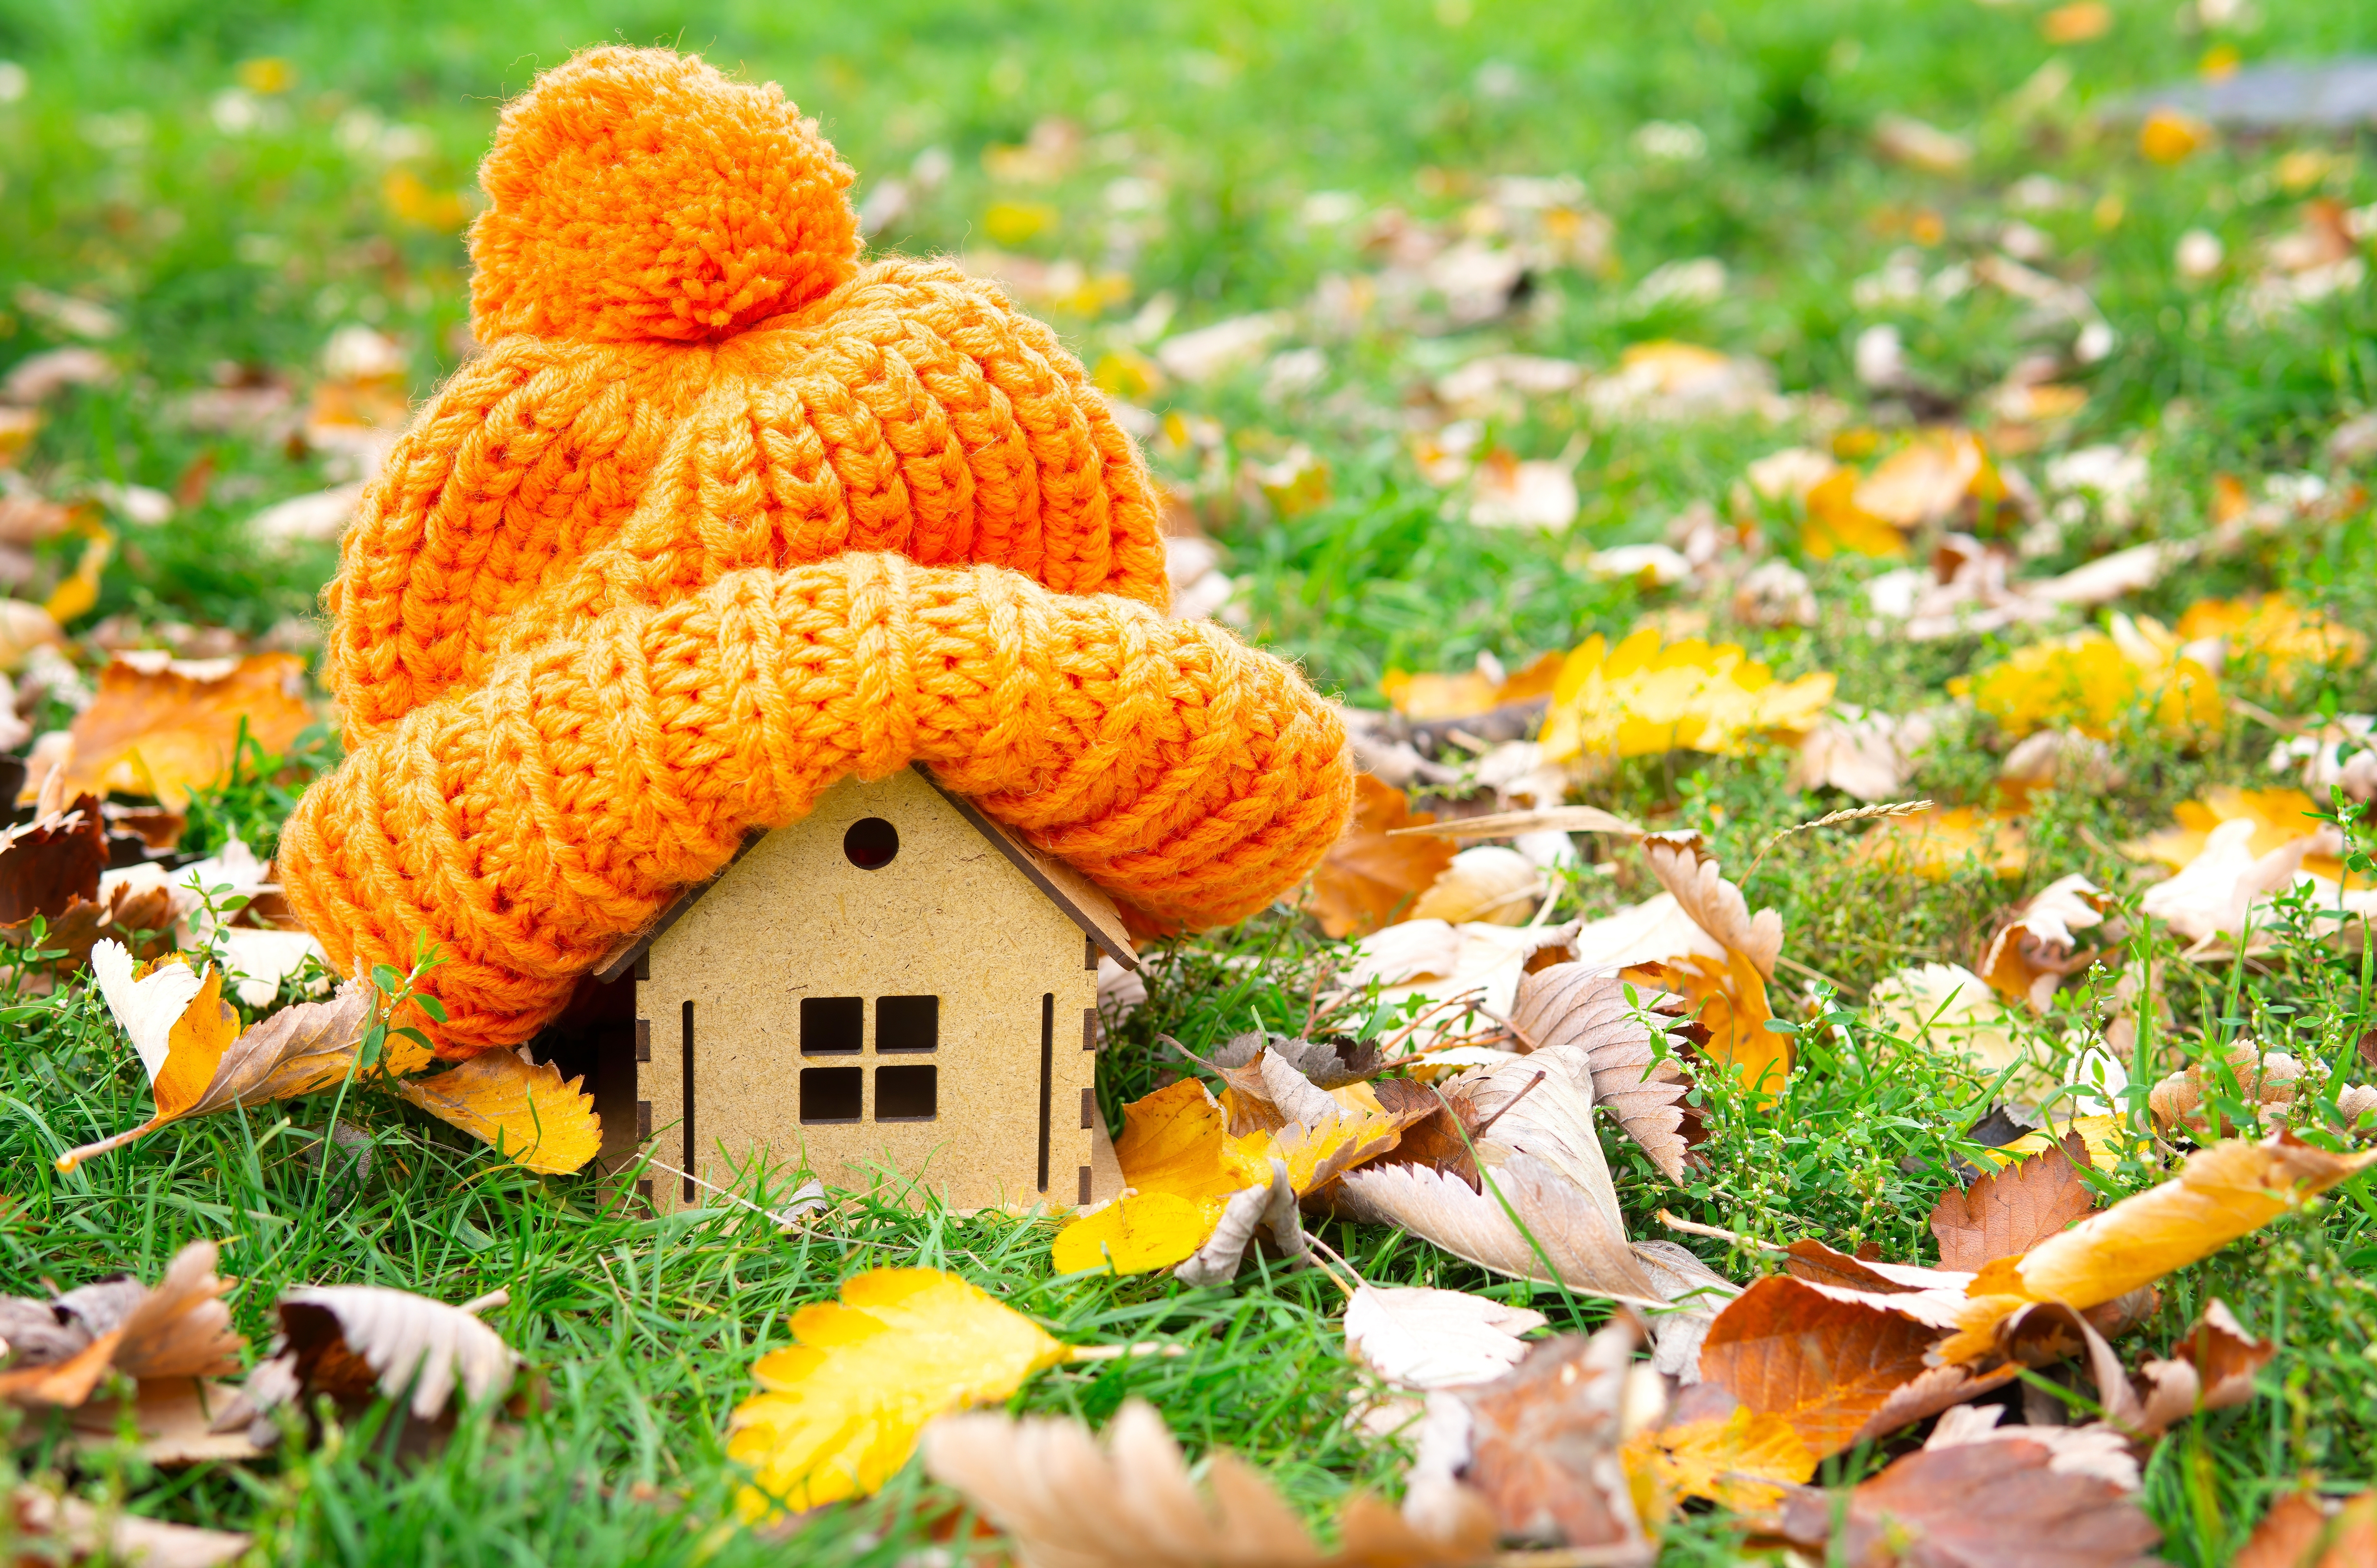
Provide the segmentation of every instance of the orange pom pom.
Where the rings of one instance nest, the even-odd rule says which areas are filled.
[[[859,246],[857,222],[844,194],[854,175],[775,85],[737,85],[699,58],[659,50],[591,49],[545,75],[507,108],[480,180],[493,205],[472,226],[473,328],[484,342],[512,334],[601,340],[714,340],[816,299],[854,276]]]

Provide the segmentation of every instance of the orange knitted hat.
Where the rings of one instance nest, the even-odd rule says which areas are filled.
[[[1171,622],[1150,481],[1129,439],[1054,333],[950,265],[894,258],[861,265],[846,168],[775,87],[737,86],[693,56],[601,48],[548,73],[507,109],[482,177],[493,204],[472,227],[474,325],[488,351],[460,369],[413,421],[345,537],[325,666],[343,718],[348,758],[309,790],[284,831],[280,863],[290,901],[340,967],[409,962],[418,934],[448,956],[429,981],[448,1013],[440,1048],[454,1056],[527,1039],[563,1006],[577,979],[687,885],[723,869],[750,829],[794,821],[844,774],[876,778],[917,759],[997,817],[1157,919],[1200,926],[1250,914],[1302,878],[1340,832],[1352,795],[1343,726],[1293,670],[1206,623]]]

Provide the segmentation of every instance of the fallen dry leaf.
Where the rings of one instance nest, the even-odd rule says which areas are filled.
[[[2192,744],[2219,733],[2227,712],[2213,672],[2180,649],[2178,640],[2151,620],[2115,616],[2112,634],[2091,630],[2030,644],[1975,675],[1951,680],[1950,693],[1967,699],[2009,735],[2017,738],[2046,728],[2072,728],[2106,741],[2141,730]]]
[[[163,964],[136,980],[130,956],[111,940],[93,948],[93,970],[111,1010],[126,1029],[150,1076],[156,1111],[148,1123],[67,1151],[56,1161],[62,1172],[177,1121],[314,1092],[346,1076],[369,1016],[369,989],[352,981],[329,1003],[292,1005],[240,1033],[236,1015],[219,996],[220,976],[210,968],[200,978],[180,963]],[[427,1064],[427,1052],[398,1039],[387,1063],[392,1072],[415,1071]],[[166,1016],[179,1000],[182,1010]]]
[[[13,1365],[0,1374],[0,1397],[23,1408],[84,1408],[111,1372],[136,1381],[143,1427],[159,1418],[154,1407],[177,1385],[237,1372],[245,1340],[231,1329],[230,1311],[221,1299],[235,1284],[213,1274],[219,1253],[213,1241],[197,1241],[181,1249],[153,1289],[128,1277],[102,1280],[43,1302],[14,1298],[0,1300],[0,1328],[14,1354]]]
[[[2132,1495],[2100,1476],[2058,1470],[2056,1451],[2046,1443],[2013,1435],[2004,1441],[1968,1443],[1905,1455],[1841,1499],[1827,1491],[1801,1488],[1789,1495],[1781,1513],[1780,1533],[1796,1545],[1863,1568],[2155,1568],[2151,1550],[2162,1537]]]
[[[1856,483],[1852,503],[1857,510],[1898,529],[1910,530],[1946,519],[1970,499],[1991,503],[2003,495],[2003,489],[1978,439],[1967,431],[1936,430],[1919,434],[1884,459]]]
[[[1748,956],[1764,979],[1771,979],[1785,938],[1780,915],[1774,909],[1762,909],[1752,918],[1741,889],[1723,878],[1719,863],[1706,850],[1699,834],[1654,834],[1642,839],[1643,853],[1655,877],[1692,921],[1727,951]]]
[[[971,1506],[1009,1537],[1024,1568],[1451,1568],[1482,1562],[1493,1548],[1492,1522],[1480,1508],[1449,1538],[1422,1534],[1384,1504],[1357,1493],[1340,1515],[1337,1550],[1325,1551],[1259,1474],[1224,1451],[1207,1455],[1201,1489],[1159,1414],[1135,1397],[1126,1401],[1099,1440],[1080,1420],[985,1413],[940,1417],[925,1431],[925,1463],[933,1478],[962,1492]]]
[[[1345,831],[1313,874],[1305,904],[1332,938],[1368,934],[1411,912],[1409,906],[1452,863],[1452,847],[1426,837],[1388,837],[1394,829],[1434,820],[1431,814],[1414,815],[1403,792],[1367,773],[1357,776],[1356,807]]]
[[[1477,921],[1513,926],[1523,925],[1543,898],[1547,887],[1540,869],[1524,856],[1509,847],[1486,845],[1463,849],[1408,909],[1407,919],[1439,919],[1452,924]]]
[[[403,1080],[395,1091],[409,1102],[489,1145],[515,1163],[542,1174],[568,1174],[584,1167],[601,1149],[601,1124],[590,1094],[579,1093],[580,1078],[565,1080],[553,1063],[532,1064],[511,1051],[495,1050],[476,1055],[432,1077]]]
[[[2057,1473],[2093,1475],[2129,1493],[2138,1491],[2144,1477],[2130,1437],[2102,1421],[2077,1427],[2017,1425],[2010,1427],[1998,1424],[2008,1412],[2002,1405],[1962,1405],[1944,1411],[1922,1446],[1928,1452],[1979,1443],[2022,1441],[2043,1444],[2053,1455],[2049,1467]]]
[[[1798,789],[1835,788],[1869,803],[1902,800],[1916,771],[1917,755],[1934,738],[1938,723],[1931,713],[1897,717],[1840,703],[1801,742],[1789,781]]]
[[[246,734],[269,754],[283,754],[314,719],[302,698],[305,661],[291,653],[266,653],[232,660],[185,662],[143,654],[119,654],[101,675],[96,696],[72,726],[73,750],[66,783],[72,790],[152,796],[174,811],[184,810],[192,790],[216,783],[232,766],[233,746],[245,720]]]
[[[217,1568],[246,1554],[252,1543],[250,1536],[160,1522],[111,1509],[104,1512],[75,1496],[60,1496],[30,1485],[19,1485],[8,1497],[13,1548],[25,1549],[20,1562],[82,1562],[100,1559],[111,1563],[135,1563],[143,1568]]]
[[[1498,1168],[1483,1172],[1490,1190],[1478,1193],[1458,1177],[1415,1166],[1380,1166],[1351,1171],[1341,1181],[1334,1200],[1340,1212],[1360,1222],[1393,1224],[1465,1260],[1511,1277],[1559,1282],[1601,1295],[1659,1305],[1658,1289],[1601,1205],[1542,1159],[1514,1153]]]
[[[1471,1459],[1462,1479],[1491,1506],[1502,1538],[1538,1546],[1600,1549],[1595,1562],[1649,1563],[1656,1550],[1637,1510],[1621,1455],[1639,1329],[1623,1314],[1592,1336],[1567,1335],[1537,1344],[1516,1369],[1498,1381],[1463,1396],[1472,1413]]]
[[[1701,1381],[1727,1389],[1752,1414],[1786,1421],[1810,1458],[1810,1470],[1776,1479],[1804,1480],[1817,1461],[1874,1433],[1868,1426],[1897,1389],[1926,1372],[1925,1357],[1939,1330],[1872,1301],[1844,1301],[1813,1285],[1786,1274],[1758,1279],[1717,1314],[1700,1352]]]
[[[1175,1277],[1192,1287],[1225,1284],[1236,1276],[1249,1251],[1260,1240],[1267,1239],[1278,1254],[1291,1263],[1303,1259],[1308,1249],[1301,1226],[1297,1194],[1285,1163],[1273,1157],[1267,1183],[1236,1192],[1224,1205],[1215,1223],[1193,1253],[1174,1269]]]
[[[2184,802],[2173,809],[2173,826],[2122,846],[2128,853],[2181,871],[2202,859],[2223,825],[2240,822],[2251,824],[2251,834],[2235,842],[2246,858],[2258,861],[2299,840],[2320,837],[2325,825],[2319,818],[2320,808],[2306,792],[2289,787],[2260,790],[2216,785],[2206,790],[2201,799]],[[2306,850],[2301,869],[2348,886],[2340,860],[2315,846]]]
[[[2284,1117],[2285,1109],[2294,1103],[2303,1071],[2300,1063],[2289,1052],[2263,1051],[2256,1043],[2245,1039],[2225,1052],[2226,1079],[2236,1087],[2233,1093],[2218,1074],[2207,1078],[2206,1063],[2196,1062],[2159,1081],[2149,1093],[2149,1107],[2157,1125],[2166,1129],[2184,1127],[2201,1138],[2216,1138],[2222,1134],[2217,1110],[2207,1112],[2204,1103],[2207,1093],[2232,1097]]]
[[[2320,1149],[2282,1130],[2261,1141],[2228,1140],[2190,1155],[2177,1178],[2128,1198],[2038,1244],[2020,1258],[1997,1261],[1984,1268],[1970,1287],[1958,1334],[1939,1348],[1944,1361],[1960,1365],[1994,1350],[1996,1325],[2028,1302],[2054,1302],[2081,1311],[2114,1300],[2214,1253],[2377,1161],[2377,1148],[2347,1156]]]
[[[1997,992],[2045,1013],[2062,980],[2095,962],[2096,948],[2084,949],[2074,932],[2101,925],[2110,897],[2077,873],[2055,881],[2002,918],[1982,959],[1981,975]]]
[[[85,793],[62,811],[47,811],[31,821],[0,832],[0,925],[20,926],[37,913],[54,923],[77,901],[97,902],[102,874],[108,869],[110,850],[97,797]]]
[[[416,1421],[437,1421],[460,1391],[470,1404],[484,1406],[509,1390],[521,1360],[475,1313],[506,1301],[504,1292],[457,1307],[399,1289],[377,1287],[295,1287],[282,1291],[276,1303],[281,1330],[266,1360],[249,1375],[242,1398],[214,1421],[217,1431],[250,1426],[269,1410],[313,1395],[328,1395],[351,1408],[376,1398],[409,1399],[406,1409]]]
[[[2293,1492],[2275,1503],[2233,1561],[2230,1568],[2361,1568],[2377,1558],[2377,1491],[2366,1491],[2347,1500],[2331,1512],[2313,1492]]]
[[[2095,1195],[2078,1171],[2092,1164],[2084,1141],[2075,1133],[2066,1134],[2061,1145],[1977,1178],[1969,1188],[1942,1193],[1928,1222],[1938,1242],[1942,1268],[1974,1272],[1996,1259],[2018,1256],[2094,1209]]]
[[[1808,488],[1804,495],[1805,517],[1798,533],[1802,548],[1813,558],[1825,561],[1844,552],[1879,559],[1895,559],[1907,554],[1907,541],[1900,529],[1887,519],[1862,509],[1857,502],[1860,477],[1855,469],[1844,467],[1834,469]]]
[[[2027,864],[2027,841],[2017,820],[1977,806],[1959,807],[1881,818],[1856,845],[1850,862],[1944,882],[1970,863],[2006,880],[2019,877]]]
[[[929,1269],[876,1269],[846,1280],[838,1301],[816,1303],[795,1312],[789,1325],[795,1344],[758,1358],[752,1373],[763,1391],[738,1406],[729,1424],[729,1454],[755,1472],[739,1505],[747,1519],[872,1493],[906,1463],[926,1421],[948,1409],[1009,1396],[1033,1372],[1069,1359],[1072,1349],[958,1276]]]
[[[2308,676],[2356,667],[2365,659],[2370,647],[2367,635],[2299,603],[2282,593],[2239,600],[2202,600],[2181,614],[2174,629],[2182,643],[2216,636],[2222,640],[2228,665],[2240,666],[2281,695],[2291,695]]]
[[[2203,1411],[2232,1408],[2253,1397],[2255,1375],[2277,1354],[2275,1342],[2258,1339],[2246,1331],[2223,1301],[2211,1300],[2169,1358],[2145,1361],[2137,1379],[2140,1410],[2132,1427],[2142,1435],[2153,1434]]]
[[[1590,766],[1622,756],[1656,754],[1678,749],[1741,755],[1763,739],[1783,739],[1794,743],[1817,723],[1833,696],[1834,678],[1822,672],[1778,683],[1767,665],[1750,659],[1738,645],[1713,645],[1693,637],[1663,647],[1657,630],[1645,627],[1612,647],[1597,634],[1569,655],[1554,690],[1540,742],[1547,762],[1579,759]]]
[[[1817,1462],[1785,1418],[1750,1411],[1724,1388],[1704,1382],[1692,1386],[1678,1398],[1663,1426],[1636,1434],[1629,1442],[1625,1459],[1630,1472],[1644,1480],[1651,1494],[1663,1503],[1681,1498],[1705,1498],[1741,1514],[1763,1514],[1782,1501],[1786,1488],[1812,1476]]]
[[[1419,1287],[1380,1286],[1363,1283],[1347,1301],[1343,1324],[1347,1350],[1357,1361],[1396,1387],[1421,1391],[1491,1383],[1527,1355],[1528,1343],[1518,1336],[1547,1325],[1542,1313],[1462,1291]]]
[[[1548,697],[1564,659],[1557,652],[1544,654],[1515,673],[1505,673],[1500,665],[1481,659],[1475,670],[1450,674],[1411,674],[1390,669],[1380,680],[1380,688],[1394,711],[1416,721],[1473,718],[1501,707]]]
[[[1681,1134],[1681,1101],[1687,1087],[1676,1063],[1654,1053],[1651,1027],[1625,1003],[1625,984],[1619,977],[1579,963],[1554,964],[1520,980],[1511,1024],[1535,1051],[1572,1051],[1582,1055],[1595,1104],[1607,1108],[1671,1181],[1682,1182],[1686,1146]]]

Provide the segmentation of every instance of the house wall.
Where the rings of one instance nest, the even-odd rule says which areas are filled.
[[[728,1190],[747,1190],[756,1160],[770,1164],[780,1194],[804,1162],[828,1183],[861,1189],[918,1178],[960,1209],[1043,1201],[1069,1205],[1082,1197],[1081,1171],[1093,1164],[1093,1132],[1082,1125],[1095,1057],[1083,1047],[1096,979],[1082,931],[923,778],[906,768],[875,784],[849,778],[829,791],[806,819],[770,833],[652,944],[636,993],[651,1058],[637,1064],[637,1098],[648,1105],[656,1158]],[[864,1049],[855,1055],[802,1055],[803,998],[864,998]],[[878,999],[883,997],[938,997],[938,1048],[929,1053],[878,1053]],[[801,1122],[801,1072],[854,1067],[863,1071],[860,1121],[834,1125]],[[878,1120],[878,1068],[933,1067],[937,1113],[931,1122]],[[899,832],[898,854],[879,870],[860,869],[844,851],[845,832],[867,816],[888,819]],[[1044,1004],[1049,1016],[1047,1186],[1041,1190],[1039,1164]],[[684,1016],[692,1003],[693,1154],[687,1159]],[[678,1178],[652,1170],[650,1198],[663,1212],[688,1201]],[[691,1202],[717,1201],[696,1187]]]

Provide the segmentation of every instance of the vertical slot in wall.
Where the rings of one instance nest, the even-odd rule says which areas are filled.
[[[1037,1182],[1038,1191],[1045,1194],[1049,1187],[1055,998],[1053,992],[1044,992],[1041,1018]]]

